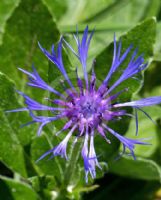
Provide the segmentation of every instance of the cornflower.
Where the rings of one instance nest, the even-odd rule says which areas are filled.
[[[118,46],[114,34],[114,48],[112,65],[107,75],[99,87],[96,87],[96,77],[93,66],[91,75],[89,78],[87,71],[87,60],[89,47],[94,31],[88,34],[88,25],[84,31],[82,39],[79,38],[78,33],[74,36],[78,50],[75,50],[61,37],[56,50],[54,45],[53,45],[50,53],[39,44],[40,49],[44,54],[58,69],[62,73],[64,80],[68,85],[68,88],[64,88],[64,94],[49,86],[39,75],[34,66],[32,66],[32,73],[20,68],[18,69],[27,75],[29,80],[28,85],[35,88],[41,88],[41,89],[55,94],[59,98],[51,100],[52,106],[44,105],[32,99],[22,92],[17,91],[25,100],[26,107],[8,111],[9,112],[13,112],[28,111],[33,121],[27,124],[36,123],[40,124],[37,133],[38,137],[41,134],[43,127],[49,123],[65,118],[66,122],[56,135],[58,135],[65,131],[68,131],[64,139],[59,144],[42,155],[38,160],[42,159],[51,153],[51,157],[58,156],[58,155],[68,160],[67,151],[67,146],[68,142],[72,136],[75,137],[74,144],[81,138],[85,140],[82,146],[81,155],[84,161],[85,177],[87,183],[89,173],[93,179],[96,178],[96,167],[101,168],[94,147],[94,138],[96,134],[100,136],[109,144],[111,143],[105,134],[109,133],[118,139],[123,145],[123,153],[128,149],[135,160],[134,149],[136,144],[145,145],[149,144],[143,141],[145,139],[131,139],[121,135],[109,127],[109,121],[122,118],[122,116],[131,116],[126,110],[127,106],[136,110],[136,132],[138,132],[138,123],[137,110],[144,112],[149,118],[150,116],[142,110],[142,107],[155,105],[161,103],[161,97],[159,96],[144,98],[143,99],[129,102],[117,102],[117,97],[128,90],[128,87],[114,94],[114,89],[123,82],[139,73],[147,67],[148,63],[145,63],[142,55],[137,56],[137,48],[133,52],[130,61],[116,82],[109,86],[109,81],[132,50],[132,46],[131,44],[121,56],[121,48],[122,44],[120,39]],[[77,88],[75,88],[67,73],[63,63],[62,54],[62,44],[64,43],[77,58],[82,66],[83,78],[80,78],[76,69]],[[33,111],[41,111],[44,110],[51,112],[52,116],[36,116]]]

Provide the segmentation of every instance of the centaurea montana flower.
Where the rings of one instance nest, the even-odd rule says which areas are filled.
[[[68,160],[67,153],[67,145],[72,135],[75,136],[74,145],[80,137],[85,139],[82,147],[81,154],[84,162],[85,178],[87,183],[89,173],[93,179],[96,177],[96,167],[101,168],[94,147],[94,137],[97,133],[106,140],[106,142],[110,144],[110,140],[106,136],[107,132],[116,137],[123,145],[123,153],[127,148],[135,160],[134,149],[136,144],[145,145],[149,143],[143,142],[144,139],[136,140],[127,138],[121,135],[114,130],[110,128],[107,122],[124,116],[129,115],[126,110],[122,110],[123,107],[131,107],[137,110],[143,111],[142,107],[155,105],[161,103],[161,96],[146,98],[134,101],[121,103],[115,103],[116,99],[122,92],[126,92],[127,88],[114,94],[111,94],[116,87],[124,81],[132,77],[146,68],[147,63],[144,63],[144,59],[141,55],[137,57],[137,50],[134,51],[126,68],[116,82],[108,88],[109,81],[113,75],[126,58],[128,54],[132,51],[132,44],[121,56],[121,41],[117,44],[114,35],[114,49],[112,65],[107,75],[101,85],[96,89],[96,76],[93,68],[90,80],[89,80],[87,72],[87,63],[88,51],[91,39],[93,35],[94,31],[88,36],[88,26],[86,26],[81,40],[78,36],[78,32],[74,37],[78,48],[76,52],[62,37],[61,37],[56,50],[53,44],[51,54],[39,44],[40,49],[49,60],[54,63],[62,74],[69,87],[63,94],[47,84],[39,75],[34,67],[32,65],[32,72],[29,72],[23,69],[19,68],[19,70],[26,74],[29,79],[28,85],[36,88],[40,88],[46,91],[53,93],[59,97],[59,99],[52,100],[53,106],[43,105],[32,99],[25,94],[19,91],[18,92],[25,100],[26,107],[8,111],[9,112],[29,111],[32,121],[26,125],[33,123],[39,123],[40,125],[37,134],[40,135],[44,126],[49,123],[64,118],[67,120],[63,127],[56,135],[60,134],[68,129],[69,132],[62,141],[62,142],[47,152],[39,158],[39,160],[43,159],[46,155],[52,154],[51,158],[58,155]],[[77,58],[82,66],[84,79],[83,80],[79,77],[76,69],[76,75],[78,90],[74,87],[64,67],[62,56],[62,43],[64,42]],[[36,116],[32,111],[40,111],[45,110],[50,111],[53,116]],[[137,114],[136,116],[136,130],[138,125]],[[77,135],[73,133],[77,131]]]

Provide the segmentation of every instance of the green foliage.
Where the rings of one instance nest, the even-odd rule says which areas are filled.
[[[56,42],[59,38],[59,33],[55,23],[54,22],[46,7],[42,4],[40,0],[23,0],[19,5],[14,11],[11,18],[7,21],[6,25],[6,29],[3,40],[3,43],[0,48],[0,61],[1,59],[0,67],[1,71],[5,73],[17,83],[21,87],[23,91],[26,80],[19,72],[17,69],[18,66],[30,70],[33,62],[36,67],[38,66],[41,74],[43,73],[43,77],[47,69],[47,60],[42,55],[41,51],[39,50],[37,42],[39,41],[43,46],[47,48],[51,47],[52,43]],[[42,59],[40,60],[40,56]]]
[[[12,14],[13,11],[18,5],[20,1],[18,0],[1,0],[0,9],[0,14],[1,12],[0,17],[0,45],[2,42],[3,33],[5,32],[5,26],[6,22]]]
[[[44,153],[59,143],[63,139],[53,135],[57,130],[62,127],[63,121],[54,123],[44,128],[43,133],[40,137],[36,137],[37,126],[34,124],[26,127],[20,128],[20,126],[32,120],[27,112],[13,113],[6,113],[7,110],[23,107],[22,98],[16,93],[15,89],[23,91],[41,103],[46,94],[43,90],[26,87],[27,77],[18,71],[18,66],[30,71],[33,62],[42,78],[61,91],[63,90],[59,82],[60,74],[54,65],[48,62],[48,61],[39,49],[37,44],[38,40],[45,48],[49,50],[52,44],[58,42],[60,34],[64,34],[67,40],[73,43],[72,34],[75,30],[76,24],[78,24],[80,34],[88,23],[90,32],[96,26],[95,32],[89,53],[88,66],[90,72],[92,60],[96,57],[96,62],[95,69],[97,77],[97,86],[105,78],[111,66],[113,53],[113,33],[122,40],[122,54],[130,44],[133,44],[133,51],[137,46],[139,49],[138,55],[143,53],[146,61],[150,61],[149,67],[145,74],[145,82],[143,86],[143,80],[144,74],[138,75],[137,79],[130,79],[122,83],[115,91],[116,92],[126,87],[130,88],[127,92],[121,95],[118,100],[122,102],[128,101],[135,98],[141,97],[161,95],[160,90],[160,76],[161,72],[160,63],[161,47],[160,38],[161,2],[157,0],[150,1],[146,0],[141,1],[137,0],[130,1],[126,0],[116,1],[118,0],[91,0],[87,1],[83,0],[67,0],[63,1],[53,0],[0,0],[0,7],[0,125],[0,199],[9,200],[31,200],[74,199],[78,200],[87,198],[96,200],[108,198],[111,199],[130,199],[135,200],[152,199],[156,191],[160,186],[161,171],[160,118],[161,108],[158,106],[144,109],[158,125],[153,124],[143,113],[138,112],[139,126],[139,135],[135,137],[135,119],[130,120],[126,118],[118,122],[111,122],[110,126],[121,134],[131,138],[151,138],[148,142],[152,144],[147,146],[138,145],[135,149],[136,161],[126,155],[116,161],[114,160],[122,149],[116,138],[109,136],[112,144],[110,145],[105,142],[97,135],[95,138],[95,144],[98,157],[102,167],[102,171],[98,170],[97,175],[98,180],[94,181],[90,179],[88,184],[85,184],[84,175],[83,162],[80,155],[80,150],[82,146],[82,140],[73,148],[72,145],[73,138],[68,148],[69,160],[65,161],[64,159],[57,157],[51,159],[48,157],[38,162],[35,161]],[[67,49],[63,47],[64,65],[72,80],[75,75],[74,70],[78,63],[73,58]],[[109,87],[117,80],[127,64],[131,54],[112,78],[109,83]],[[125,190],[123,182],[132,185],[127,193],[119,191]],[[138,188],[139,182],[143,183],[143,188]],[[157,16],[158,24],[153,16]],[[87,196],[81,194],[89,192]],[[80,76],[82,73],[80,67],[79,69]],[[139,195],[134,193],[139,190]],[[132,113],[131,109],[128,113]],[[108,171],[108,175],[104,176]],[[91,191],[96,190],[96,193]]]
[[[149,159],[150,160],[148,160],[141,158],[138,157],[136,162],[134,159],[126,157],[123,157],[123,158],[112,164],[111,163],[110,171],[120,175],[134,178],[139,179],[137,178],[144,180],[156,180],[160,181],[161,177],[161,170],[159,166],[153,161]]]
[[[137,145],[135,149],[135,154],[139,156],[145,157],[149,157],[153,155],[157,148],[159,143],[156,130],[158,125],[155,124],[154,122],[155,122],[160,118],[161,108],[157,106],[153,106],[155,107],[144,108],[143,110],[151,117],[153,121],[152,121],[141,112],[138,112],[139,128],[138,132],[140,133],[136,136],[134,133],[136,125],[135,119],[132,119],[130,123],[130,125],[127,132],[126,133],[126,137],[135,139],[137,138],[139,139],[144,138],[147,143],[151,144],[147,146]]]
[[[25,165],[24,154],[23,149],[16,135],[10,126],[10,124],[7,119],[5,115],[1,112],[0,113],[1,131],[0,133],[1,141],[4,141],[0,143],[0,160],[9,168],[14,171],[19,173],[23,176],[26,177],[27,175]]]
[[[28,184],[24,183],[14,180],[7,178],[1,176],[0,179],[0,188],[1,198],[7,200],[15,199],[18,200],[25,200],[29,199],[32,200],[36,200],[40,199],[36,193],[34,191]]]

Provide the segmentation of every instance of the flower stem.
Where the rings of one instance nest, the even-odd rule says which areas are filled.
[[[74,172],[75,174],[77,169],[78,171],[78,165],[76,163],[78,162],[81,146],[82,148],[82,141],[84,140],[82,140],[73,147],[71,147],[71,152],[69,161],[68,161],[66,169],[64,175],[64,186],[68,187],[66,186],[70,185],[70,183],[74,174]]]

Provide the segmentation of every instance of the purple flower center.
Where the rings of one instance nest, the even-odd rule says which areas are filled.
[[[93,129],[96,128],[100,123],[101,125],[104,116],[110,120],[112,115],[111,116],[110,109],[110,103],[109,98],[104,99],[103,100],[102,95],[99,91],[95,91],[94,87],[92,91],[83,90],[83,94],[70,93],[70,97],[71,96],[73,97],[67,102],[68,108],[64,111],[66,116],[75,123],[77,123],[80,128],[83,127],[87,126],[85,125],[88,124],[89,129]],[[68,100],[69,98],[69,97],[67,98]]]

